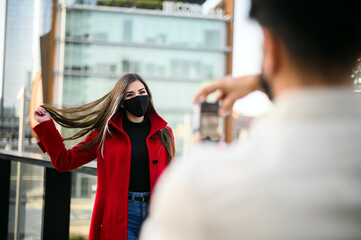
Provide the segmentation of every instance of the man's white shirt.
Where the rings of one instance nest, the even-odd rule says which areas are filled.
[[[361,239],[361,98],[345,89],[330,89],[302,90],[289,92],[276,99],[274,111],[256,122],[252,128],[250,137],[244,141],[222,149],[212,146],[199,147],[169,168],[161,178],[152,197],[150,217],[143,225],[140,240],[174,240],[183,239],[187,240],[244,239],[252,240],[335,239]]]

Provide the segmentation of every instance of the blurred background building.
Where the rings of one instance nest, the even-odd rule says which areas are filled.
[[[49,31],[51,22],[51,9],[52,3],[48,0],[39,0],[29,1],[22,0],[18,1],[1,1],[1,5],[0,26],[2,30],[0,33],[0,44],[3,49],[1,57],[0,86],[0,116],[1,120],[0,129],[0,146],[3,147],[7,140],[15,141],[15,148],[17,144],[20,108],[20,104],[18,98],[18,94],[22,87],[26,87],[29,92],[32,84],[32,80],[40,68],[40,48],[39,37]],[[26,135],[30,138],[30,133],[29,122],[27,122]]]

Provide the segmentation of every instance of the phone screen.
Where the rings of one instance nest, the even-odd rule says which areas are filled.
[[[196,119],[197,128],[196,129],[200,133],[202,141],[212,141],[216,142],[220,140],[221,138],[221,133],[220,118],[218,115],[218,110],[219,106],[218,102],[214,103],[204,102],[200,102],[195,113]]]

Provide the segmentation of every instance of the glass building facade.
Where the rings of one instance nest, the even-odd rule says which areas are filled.
[[[212,17],[193,15],[184,15],[165,13],[161,11],[85,5],[68,5],[66,12],[65,45],[62,100],[62,106],[67,107],[84,104],[102,97],[112,88],[119,77],[128,72],[135,72],[140,74],[148,83],[153,95],[155,107],[159,113],[172,127],[175,134],[177,152],[182,153],[189,140],[184,137],[191,135],[191,125],[187,119],[192,119],[192,98],[201,85],[206,82],[225,75],[226,55],[231,49],[227,47],[226,30],[227,21],[225,17]],[[58,74],[63,72],[56,68]]]

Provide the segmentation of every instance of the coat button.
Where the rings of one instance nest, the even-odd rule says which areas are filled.
[[[156,159],[152,161],[153,164],[157,164],[158,163],[158,159],[157,161]]]

